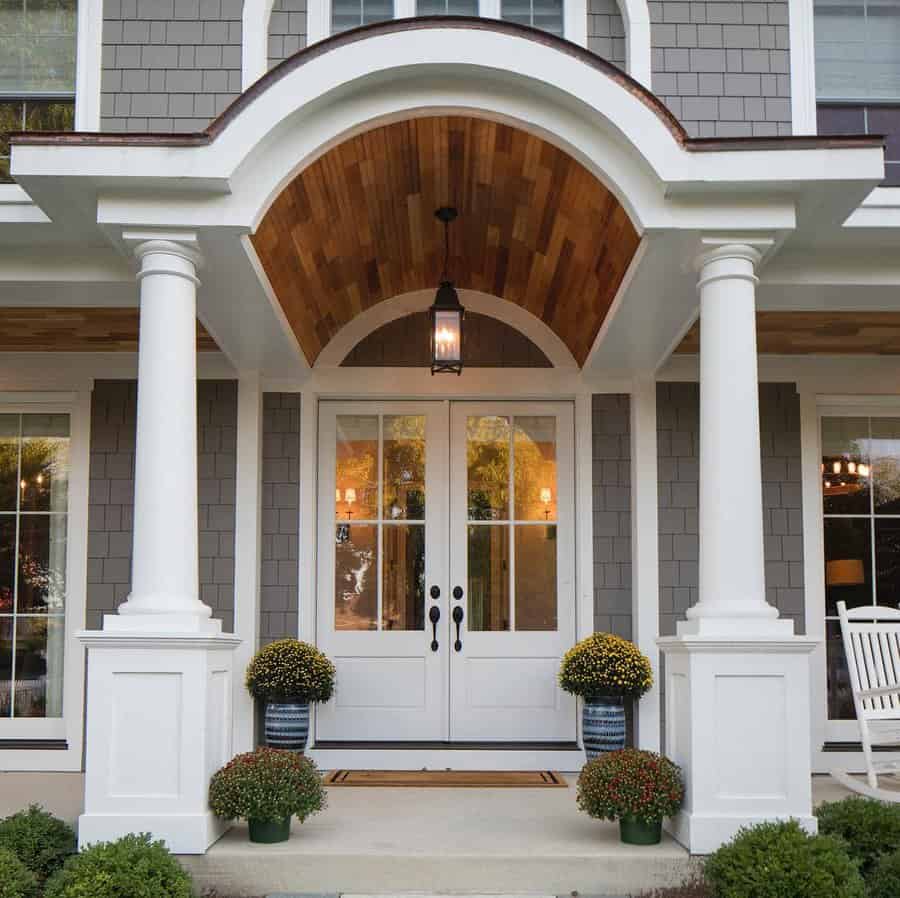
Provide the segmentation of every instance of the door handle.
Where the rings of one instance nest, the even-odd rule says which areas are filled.
[[[438,651],[439,645],[437,638],[437,625],[441,616],[439,607],[435,606],[431,606],[429,613],[429,619],[433,628],[433,638],[431,644],[431,649],[434,653]]]
[[[452,613],[452,618],[456,626],[456,639],[454,645],[455,652],[460,652],[462,648],[462,644],[460,636],[460,629],[464,614],[463,610],[461,606],[455,606]]]

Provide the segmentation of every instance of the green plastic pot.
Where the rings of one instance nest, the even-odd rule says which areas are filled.
[[[645,822],[632,817],[624,817],[619,819],[621,842],[634,845],[653,845],[661,843],[662,821]]]
[[[290,838],[290,831],[291,817],[278,821],[272,821],[248,820],[249,837],[250,841],[255,843],[270,844],[286,841]]]

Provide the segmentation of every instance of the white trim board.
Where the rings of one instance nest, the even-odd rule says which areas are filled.
[[[346,769],[439,770],[447,769],[462,770],[495,770],[499,771],[556,769],[563,772],[580,770],[586,761],[583,750],[544,750],[394,749],[318,749],[314,746],[305,753],[323,770]]]

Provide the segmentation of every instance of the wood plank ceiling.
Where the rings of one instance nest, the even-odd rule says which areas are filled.
[[[808,354],[837,355],[900,355],[900,312],[802,311],[759,311],[757,315],[757,341],[759,354],[803,355]],[[700,349],[700,325],[698,321],[675,351],[680,354],[697,354]]]
[[[0,352],[136,352],[138,348],[139,312],[136,308],[80,307],[0,307]],[[197,350],[202,352],[217,351],[219,347],[198,320],[197,325]]]
[[[424,117],[380,127],[343,142],[300,173],[275,200],[251,239],[267,275],[310,364],[344,324],[379,302],[410,291],[437,287],[441,271],[443,244],[441,225],[433,218],[436,207],[455,205],[461,215],[451,227],[450,275],[457,286],[485,292],[519,304],[547,323],[566,344],[579,364],[584,362],[638,245],[640,237],[616,197],[578,162],[547,142],[507,125],[466,117]]]

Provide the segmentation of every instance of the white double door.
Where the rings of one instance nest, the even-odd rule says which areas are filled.
[[[317,712],[316,737],[319,741],[392,742],[556,742],[576,739],[575,702],[556,685],[559,660],[575,638],[573,417],[570,403],[434,402],[321,402],[319,414],[319,521],[317,642],[337,664],[335,697]]]

